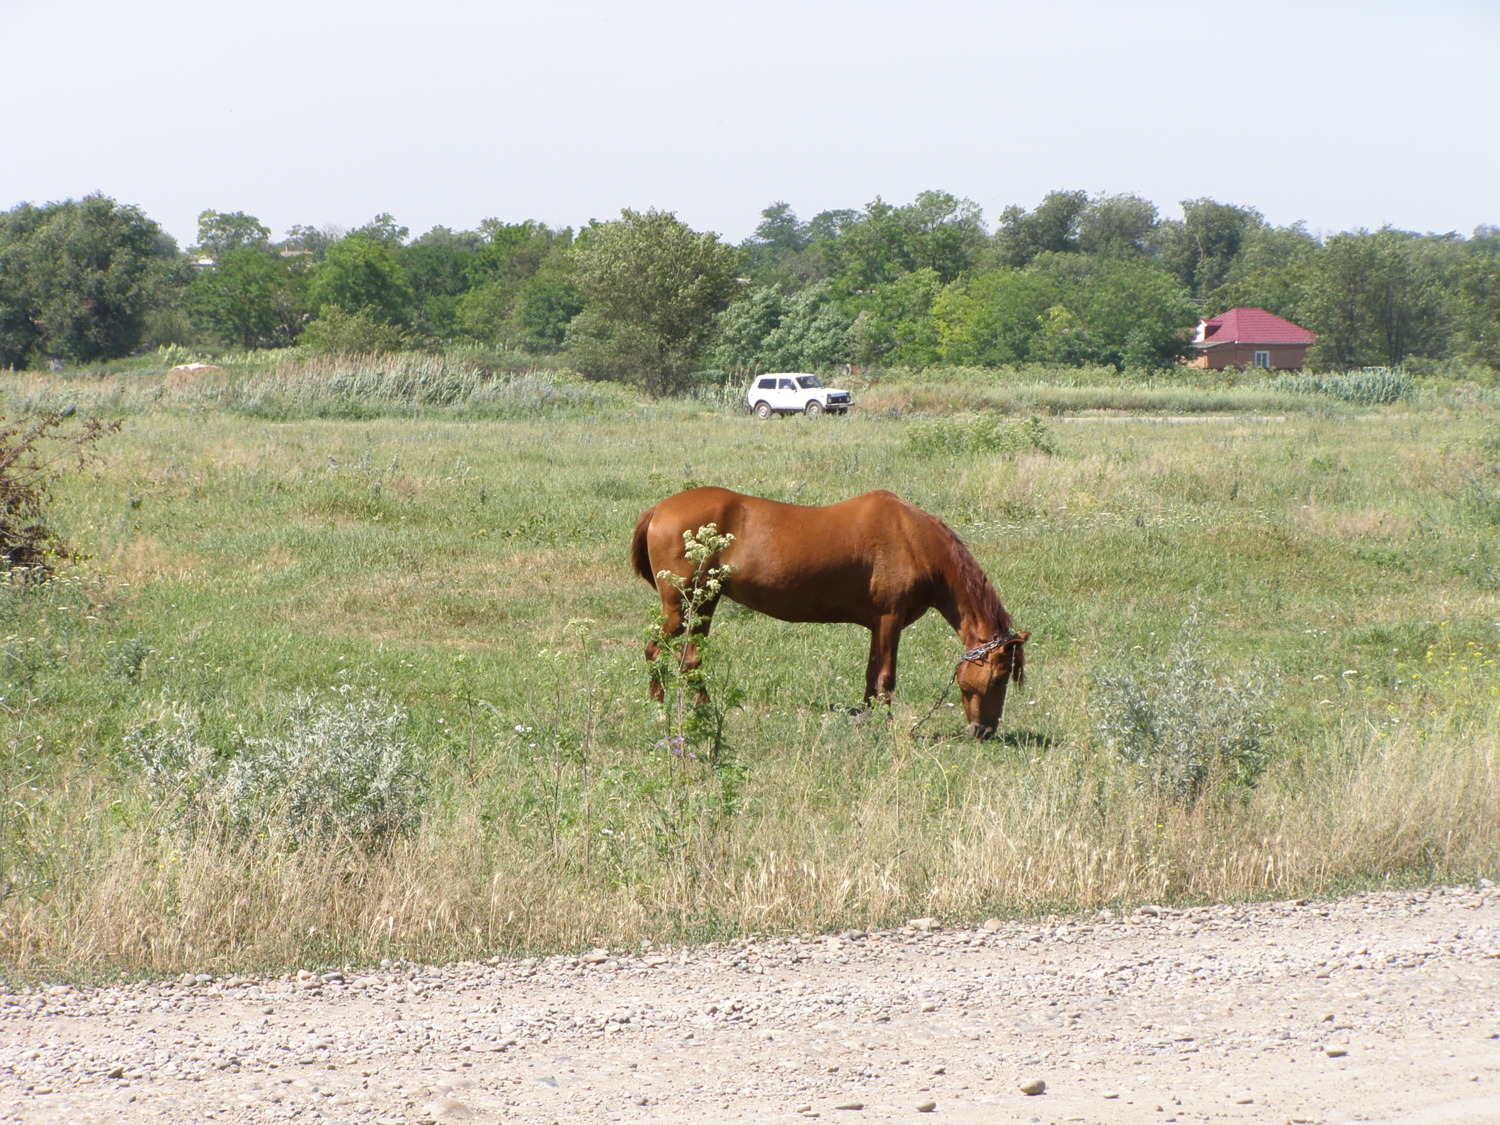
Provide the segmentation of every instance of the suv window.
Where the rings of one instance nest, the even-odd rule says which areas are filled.
[[[800,377],[797,381],[803,389],[821,389],[822,385],[819,379],[815,376],[809,376],[805,377]]]
[[[779,383],[779,389],[786,390],[796,390],[796,387],[792,379],[781,379]]]
[[[773,378],[762,378],[757,385],[758,389],[776,389],[776,380]]]

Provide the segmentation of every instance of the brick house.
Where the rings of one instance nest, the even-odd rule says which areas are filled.
[[[1189,368],[1212,369],[1259,367],[1270,370],[1297,369],[1304,367],[1307,348],[1318,339],[1316,335],[1298,325],[1259,308],[1240,307],[1232,309],[1199,323],[1196,337],[1189,345],[1198,353],[1185,363]]]

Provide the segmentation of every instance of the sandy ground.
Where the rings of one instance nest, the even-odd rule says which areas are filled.
[[[1500,1123],[1500,891],[1481,886],[1374,894],[1338,901],[1230,906],[982,928],[771,940],[703,949],[427,967],[401,965],[276,979],[208,978],[83,990],[59,986],[0,994],[0,1119],[33,1122],[151,1121],[528,1122],[898,1121],[959,1123],[1304,1122]],[[1030,1080],[1045,1081],[1045,1093],[1022,1093]]]

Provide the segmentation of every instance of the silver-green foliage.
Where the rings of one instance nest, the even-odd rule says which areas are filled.
[[[1105,744],[1138,772],[1140,781],[1160,797],[1183,804],[1192,804],[1210,787],[1221,784],[1243,787],[1253,786],[1267,764],[1269,732],[1267,691],[1259,673],[1228,673],[1215,668],[1204,651],[1196,611],[1187,620],[1165,661],[1097,673],[1091,683],[1090,702],[1095,728]]]
[[[910,424],[904,436],[904,444],[910,452],[928,455],[952,455],[970,453],[999,453],[1011,455],[1034,450],[1050,454],[1055,452],[1050,431],[1035,415],[1019,423],[1005,421],[997,414],[990,411],[949,416]]]
[[[197,716],[181,704],[170,704],[160,720],[133,728],[126,739],[159,802],[169,807],[178,824],[191,828],[211,823],[233,831],[280,826],[296,838],[337,837],[373,844],[416,828],[425,780],[414,744],[403,733],[407,712],[375,691],[359,691],[344,683],[332,699],[298,692],[288,704],[289,719],[281,733],[259,738],[236,737],[233,755],[221,755],[201,737]]]
[[[215,748],[201,737],[198,715],[185,705],[174,701],[167,701],[163,712],[151,720],[133,725],[125,735],[126,748],[139,765],[158,808],[166,810],[173,819],[186,822],[195,819],[201,808],[197,799],[199,793],[212,779],[215,769]]]

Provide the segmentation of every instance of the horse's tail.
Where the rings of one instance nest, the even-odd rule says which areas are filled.
[[[649,584],[655,587],[656,581],[652,568],[647,540],[647,532],[656,509],[654,506],[641,515],[634,530],[631,547],[633,567],[636,573]]]

